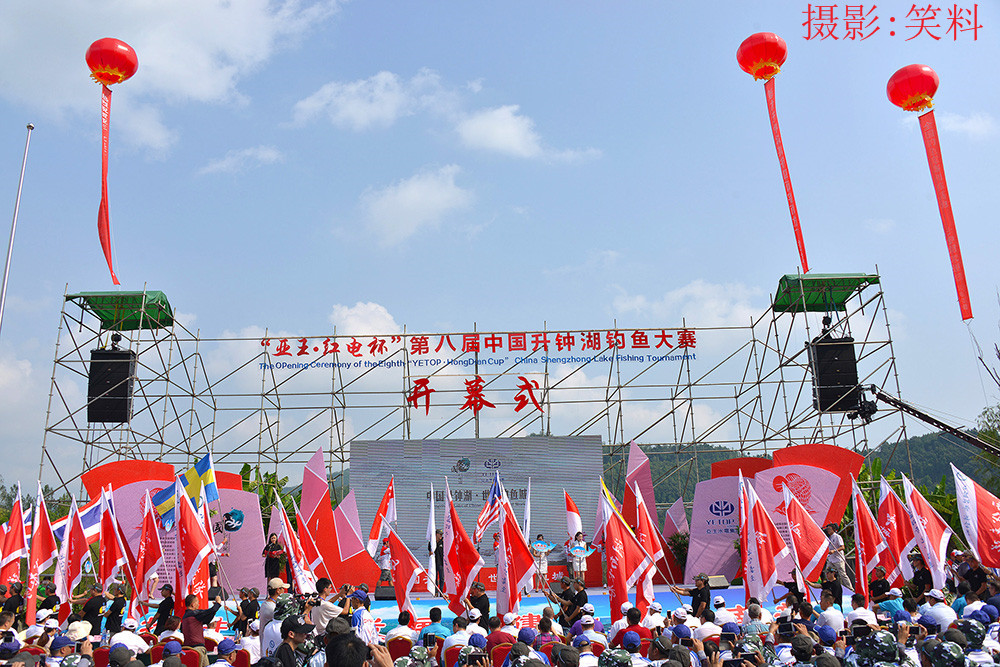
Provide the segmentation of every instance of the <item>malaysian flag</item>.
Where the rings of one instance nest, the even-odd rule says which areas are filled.
[[[497,471],[492,485],[489,491],[486,502],[478,517],[474,531],[473,538],[473,542],[477,543],[481,542],[483,536],[488,526],[494,521],[499,520],[500,516],[500,504],[503,490],[498,471]]]

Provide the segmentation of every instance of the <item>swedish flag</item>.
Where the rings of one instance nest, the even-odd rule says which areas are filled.
[[[206,501],[210,502],[219,500],[212,455],[210,451],[189,470],[179,477],[187,495],[196,502],[200,495],[203,487]]]
[[[171,483],[170,485],[153,495],[151,499],[154,507],[161,518],[161,522],[165,529],[168,529],[173,525],[175,517],[175,483]]]

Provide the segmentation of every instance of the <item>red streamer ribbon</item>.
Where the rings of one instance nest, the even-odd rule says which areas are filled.
[[[962,319],[964,321],[973,318],[966,280],[963,261],[952,210],[943,164],[934,114],[932,110],[919,117],[921,129],[926,151],[931,175],[939,208],[952,267]]]
[[[791,218],[795,235],[803,273],[808,273],[809,267],[795,199],[782,141],[777,116],[774,89],[774,78],[766,80],[764,85],[769,117],[773,136],[785,189]]]
[[[98,230],[100,242],[110,271],[113,282],[116,286],[120,284],[114,271],[111,251],[107,180],[108,168],[109,140],[111,97],[111,89],[105,85],[102,89],[102,192],[98,215]]]

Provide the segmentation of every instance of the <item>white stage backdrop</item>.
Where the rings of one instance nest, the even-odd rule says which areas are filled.
[[[561,545],[568,539],[563,489],[567,490],[580,510],[588,541],[592,535],[602,464],[601,436],[551,437],[530,436],[518,438],[353,441],[350,453],[350,484],[356,495],[362,529],[366,538],[390,476],[394,475],[398,520],[397,531],[419,560],[426,555],[424,544],[429,508],[430,484],[434,485],[437,528],[444,525],[444,493],[446,475],[462,523],[470,537],[496,471],[500,474],[522,528],[524,508],[529,475],[531,479],[530,543],[541,532],[548,541]],[[484,536],[480,549],[488,567],[494,565],[493,535],[498,525],[495,521]]]

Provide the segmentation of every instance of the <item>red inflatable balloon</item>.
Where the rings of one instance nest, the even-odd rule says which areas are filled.
[[[136,53],[126,42],[113,38],[102,38],[91,44],[86,53],[86,62],[91,71],[91,77],[96,81],[104,85],[111,85],[123,82],[133,76],[137,70],[138,64]]]
[[[787,56],[787,47],[785,41],[774,33],[766,33],[762,32],[751,35],[742,42],[737,51],[737,60],[741,68],[758,80],[762,79],[769,80],[778,73]]]
[[[935,71],[929,66],[917,64],[912,64],[900,69],[892,75],[887,84],[887,94],[890,101],[894,104],[908,111],[920,111],[930,108],[933,103],[933,98],[939,85],[939,78]]]

